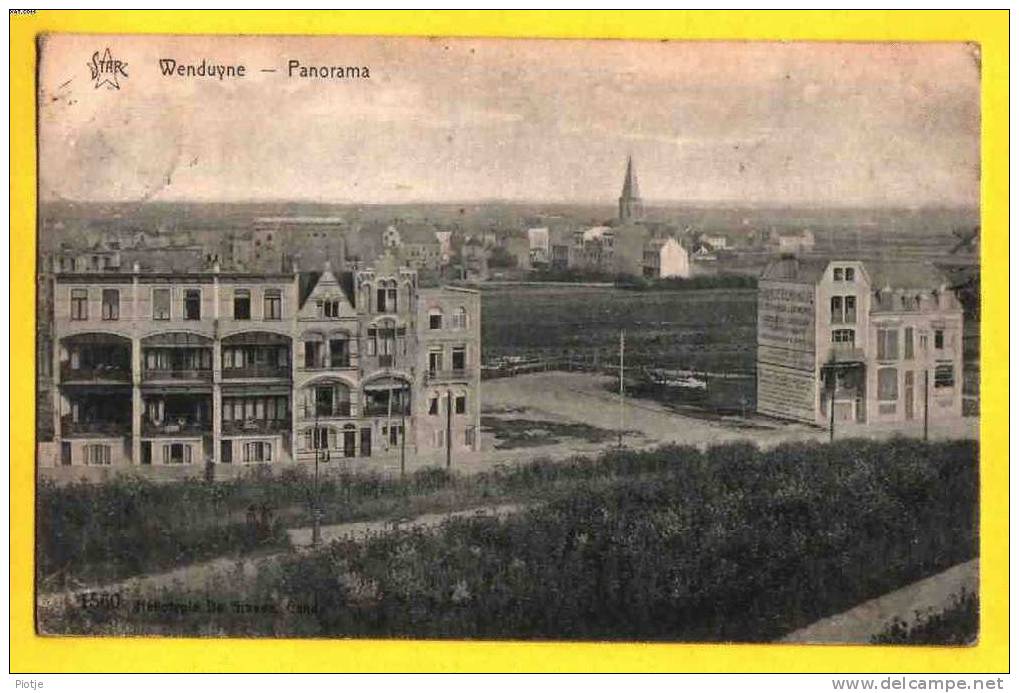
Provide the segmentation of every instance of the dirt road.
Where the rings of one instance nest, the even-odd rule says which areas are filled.
[[[900,619],[911,625],[917,621],[916,613],[939,612],[951,605],[951,598],[963,588],[976,593],[979,583],[979,560],[974,559],[857,606],[843,613],[823,619],[784,637],[780,642],[791,643],[832,643],[847,644],[870,643],[871,637],[884,631],[894,619]]]

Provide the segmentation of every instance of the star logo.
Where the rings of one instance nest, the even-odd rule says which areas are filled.
[[[97,50],[92,56],[91,62],[86,64],[90,71],[96,89],[104,85],[111,89],[119,90],[120,86],[117,75],[128,78],[126,71],[127,63],[113,58],[109,46],[101,55]]]

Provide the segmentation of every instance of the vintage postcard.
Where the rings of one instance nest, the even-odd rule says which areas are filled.
[[[47,33],[38,38],[38,170],[35,623],[39,635],[256,637],[723,643],[975,644],[979,637],[980,210],[981,48],[973,43],[563,40]]]

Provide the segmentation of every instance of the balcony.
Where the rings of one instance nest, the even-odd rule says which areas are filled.
[[[258,419],[250,419],[242,421],[222,421],[222,431],[223,435],[235,435],[272,434],[290,431],[290,421],[288,417],[287,419],[264,420]]]
[[[95,365],[76,368],[72,368],[66,364],[62,364],[60,372],[61,382],[73,382],[77,381],[96,382],[120,382],[129,383],[131,379],[131,371],[128,365]]]
[[[143,382],[164,382],[168,381],[173,382],[212,382],[212,369],[147,369],[143,370],[142,377]]]
[[[392,409],[387,404],[373,403],[369,403],[364,406],[363,415],[367,417],[387,417],[389,416],[398,417],[402,415],[410,417],[411,413],[409,405],[404,406],[401,411],[400,405],[396,403],[393,404]]]
[[[81,421],[75,422],[68,416],[61,419],[61,435],[66,437],[73,436],[118,437],[126,437],[132,435],[132,427],[130,421]]]
[[[862,348],[849,345],[832,345],[825,363],[862,363],[865,359],[864,352]]]
[[[300,408],[300,414],[303,419],[345,417],[352,417],[352,407],[350,401],[342,401],[331,405],[322,403],[310,407],[306,406]]]
[[[202,435],[211,433],[212,426],[210,421],[199,421],[192,419],[177,419],[158,423],[143,419],[142,426],[142,436],[171,436]]]
[[[291,376],[291,371],[289,366],[265,365],[255,365],[233,368],[224,368],[222,372],[223,379],[285,379],[289,380]]]
[[[470,380],[471,374],[465,367],[459,369],[437,370],[429,370],[426,375],[426,382],[434,383],[451,382],[465,382]]]

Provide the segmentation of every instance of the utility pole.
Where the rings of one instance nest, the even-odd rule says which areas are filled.
[[[619,419],[618,442],[619,447],[623,447],[624,413],[624,365],[625,343],[625,330],[620,330],[619,355]]]
[[[447,404],[446,437],[446,465],[447,469],[451,469],[451,459],[452,443],[451,439],[452,429],[452,392],[447,389]]]
[[[313,437],[314,437],[315,460],[314,475],[313,512],[312,543],[313,546],[318,546],[321,541],[320,510],[319,462],[320,452],[320,433],[317,402],[315,408],[315,425]]]
[[[929,368],[925,367],[924,376],[924,417],[923,438],[925,442],[928,441],[929,431]]]
[[[829,389],[830,393],[829,402],[829,416],[830,420],[829,431],[830,435],[829,442],[833,442],[835,437],[835,404],[836,382],[836,376],[834,366],[828,370],[829,380]]]
[[[400,459],[400,469],[401,479],[405,478],[405,465],[406,421],[406,402],[401,402],[401,436]]]

